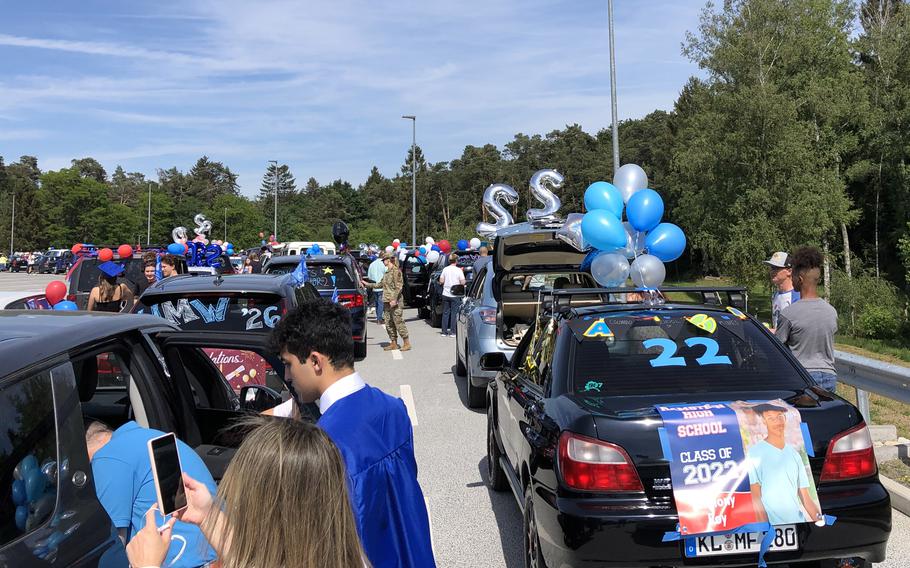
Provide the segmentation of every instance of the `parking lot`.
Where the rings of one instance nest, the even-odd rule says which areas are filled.
[[[454,339],[439,336],[439,332],[416,318],[416,310],[406,310],[414,350],[406,353],[382,351],[381,344],[387,340],[383,328],[371,322],[368,327],[369,343],[368,357],[356,367],[368,382],[405,401],[413,420],[420,480],[429,506],[436,558],[440,567],[523,566],[522,517],[510,493],[494,493],[487,489],[485,459],[485,413],[466,408],[465,377],[454,376]],[[895,510],[887,561],[876,566],[895,568],[906,566],[910,548],[910,519]],[[13,290],[40,291],[50,281],[61,277],[0,273],[0,293]]]

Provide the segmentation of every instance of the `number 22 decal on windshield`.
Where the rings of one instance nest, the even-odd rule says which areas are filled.
[[[656,338],[643,341],[642,346],[647,349],[655,347],[661,348],[661,352],[649,362],[652,367],[687,366],[686,358],[674,356],[679,346],[674,341],[663,338]],[[696,363],[701,366],[710,365],[732,365],[732,361],[725,355],[718,355],[719,345],[715,339],[701,337],[691,337],[684,342],[687,347],[701,346],[705,348],[703,355],[695,359]]]

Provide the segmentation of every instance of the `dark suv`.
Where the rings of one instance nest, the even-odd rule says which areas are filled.
[[[425,305],[427,298],[428,284],[433,267],[428,264],[425,257],[419,257],[410,252],[403,261],[399,260],[399,267],[402,273],[404,286],[403,291],[405,306],[421,308]]]
[[[788,406],[786,417],[794,425],[783,444],[804,444],[805,450],[791,450],[804,482],[791,481],[777,499],[796,499],[797,491],[812,491],[824,514],[836,517],[834,525],[817,527],[799,512],[800,521],[775,522],[772,546],[765,558],[769,565],[815,562],[854,556],[870,563],[884,561],[891,524],[890,497],[878,478],[870,433],[855,406],[818,386],[790,352],[761,324],[738,309],[717,303],[692,305],[683,302],[689,293],[717,297],[702,290],[664,289],[667,302],[627,298],[628,289],[555,290],[544,297],[540,316],[519,344],[509,364],[499,355],[500,372],[488,387],[488,474],[493,490],[511,489],[523,514],[526,556],[529,566],[744,566],[757,564],[759,534],[696,536],[710,531],[679,529],[685,515],[714,526],[714,512],[756,516],[752,453],[741,462],[727,461],[735,447],[671,453],[669,440],[686,439],[697,449],[701,435],[722,433],[751,444],[771,438],[758,416],[776,401]],[[700,419],[705,407],[718,408],[741,405],[750,425],[721,426],[723,421],[672,427],[663,413],[668,408],[697,411],[684,418]],[[678,498],[700,490],[700,507],[680,508]],[[714,495],[735,495],[740,507],[726,499],[714,501]]]
[[[439,261],[430,267],[430,272],[427,285],[426,299],[424,304],[419,311],[420,316],[429,320],[430,325],[437,328],[441,326],[443,311],[442,299],[443,287],[438,281],[444,268],[449,265],[448,255],[441,255]],[[457,251],[453,254],[458,255],[457,266],[463,270],[466,280],[465,289],[469,288],[474,276],[473,266],[479,255],[473,251]]]
[[[11,566],[107,567],[128,565],[124,548],[109,517],[97,499],[85,441],[83,419],[96,418],[115,428],[131,420],[142,426],[175,433],[201,456],[217,482],[243,438],[242,432],[224,433],[225,427],[248,412],[255,412],[280,402],[280,397],[263,386],[251,386],[236,396],[218,367],[205,353],[205,349],[240,349],[255,352],[272,365],[275,372],[283,376],[284,366],[266,350],[264,335],[229,331],[203,334],[181,330],[163,319],[144,315],[4,310],[0,315],[0,437],[0,565]],[[301,407],[310,420],[318,410],[309,405]]]
[[[359,358],[366,358],[367,348],[366,308],[368,292],[361,284],[363,274],[357,261],[351,255],[343,254],[341,255],[312,255],[306,257],[307,280],[319,293],[322,297],[336,301],[350,310],[352,319],[352,332],[355,345],[355,355]],[[299,266],[301,255],[286,255],[284,256],[275,256],[262,268],[265,274],[275,275],[292,273]]]

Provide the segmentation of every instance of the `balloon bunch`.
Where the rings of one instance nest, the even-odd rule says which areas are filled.
[[[623,287],[630,275],[636,287],[652,289],[661,286],[666,276],[665,262],[670,262],[680,257],[686,246],[686,238],[682,230],[674,224],[661,222],[664,211],[663,200],[656,191],[647,188],[648,179],[642,168],[634,164],[626,164],[617,170],[612,184],[602,181],[592,183],[585,192],[584,201],[587,214],[571,214],[557,235],[582,250],[592,249],[582,266],[589,269],[595,280],[604,287]],[[624,209],[627,221],[622,221]]]
[[[50,459],[45,460],[39,467],[38,459],[30,453],[22,459],[14,468],[11,494],[15,509],[15,520],[16,528],[23,532],[31,531],[38,527],[48,519],[54,510],[56,500],[57,466],[56,462]]]
[[[48,283],[45,289],[45,298],[54,310],[67,311],[74,311],[79,309],[75,302],[64,299],[67,293],[67,287],[65,283],[61,281],[53,281]]]

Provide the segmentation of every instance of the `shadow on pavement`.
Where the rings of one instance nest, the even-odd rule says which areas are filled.
[[[478,464],[480,476],[486,489],[499,531],[499,535],[506,566],[513,567],[524,566],[523,535],[523,519],[517,503],[510,489],[502,492],[496,492],[490,489],[487,472],[487,458],[483,457]]]
[[[467,377],[457,374],[455,366],[453,365],[450,370],[454,380],[454,382],[458,390],[459,398],[465,409],[478,414],[482,413],[485,414],[487,409],[483,408],[471,408],[468,406],[467,391]]]

